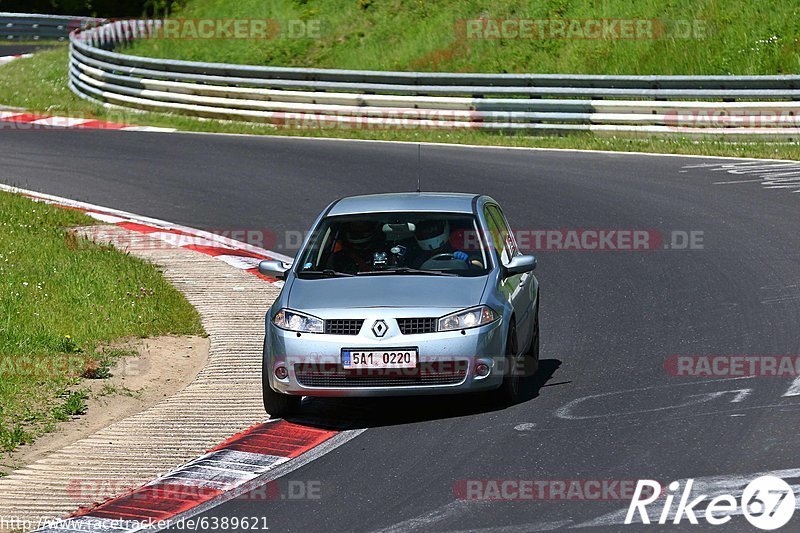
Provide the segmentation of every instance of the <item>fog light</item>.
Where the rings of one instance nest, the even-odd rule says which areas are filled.
[[[483,362],[477,364],[475,370],[477,375],[483,377],[488,375],[490,371],[490,366],[485,363],[481,363]]]
[[[280,367],[275,368],[275,376],[279,379],[283,380],[287,378],[288,376],[288,370],[287,368],[283,366],[278,366]]]

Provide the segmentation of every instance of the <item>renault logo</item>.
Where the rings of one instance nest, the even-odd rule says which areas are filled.
[[[377,337],[383,337],[387,331],[388,327],[384,321],[385,320],[378,320],[373,323],[372,330],[373,334]]]

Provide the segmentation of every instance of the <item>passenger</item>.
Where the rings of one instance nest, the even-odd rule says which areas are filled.
[[[377,223],[368,221],[355,221],[345,224],[342,229],[343,237],[336,244],[330,262],[330,268],[340,272],[353,273],[373,270],[374,253],[379,250],[379,236],[381,232]]]

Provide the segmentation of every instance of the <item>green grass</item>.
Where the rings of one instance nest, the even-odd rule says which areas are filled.
[[[52,412],[53,416],[56,421],[67,421],[75,416],[79,416],[86,413],[88,407],[86,401],[88,398],[88,394],[85,390],[69,392],[64,394],[64,403],[54,408]]]
[[[86,392],[73,390],[83,377],[105,377],[114,357],[128,355],[114,350],[102,351],[102,345],[120,338],[153,336],[171,334],[183,335],[202,334],[199,315],[180,293],[168,283],[153,265],[109,247],[95,244],[67,233],[65,227],[92,224],[92,220],[79,212],[46,205],[0,191],[0,449],[9,451],[54,427],[54,423],[82,414],[86,411]]]
[[[322,25],[320,38],[288,38],[249,40],[158,39],[140,42],[131,48],[131,53],[157,57],[250,64],[389,70],[627,74],[760,74],[797,73],[800,69],[800,4],[786,0],[765,3],[752,0],[640,0],[634,3],[627,0],[499,0],[489,3],[470,0],[283,0],[190,0],[185,7],[172,13],[177,18],[319,20]],[[457,30],[457,21],[481,17],[496,19],[656,19],[664,21],[702,20],[706,27],[701,40],[677,38],[641,39],[463,39]]]

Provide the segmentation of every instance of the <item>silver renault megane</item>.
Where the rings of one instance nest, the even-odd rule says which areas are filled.
[[[520,253],[510,227],[498,203],[485,195],[422,192],[353,196],[334,201],[317,218],[293,264],[266,260],[259,264],[260,273],[285,280],[284,288],[267,313],[263,360],[263,392],[265,409],[273,416],[283,416],[299,406],[301,396],[380,396],[454,393],[490,390],[503,402],[514,403],[519,397],[521,377],[534,375],[539,365],[538,281],[531,273],[536,267],[536,257]]]

